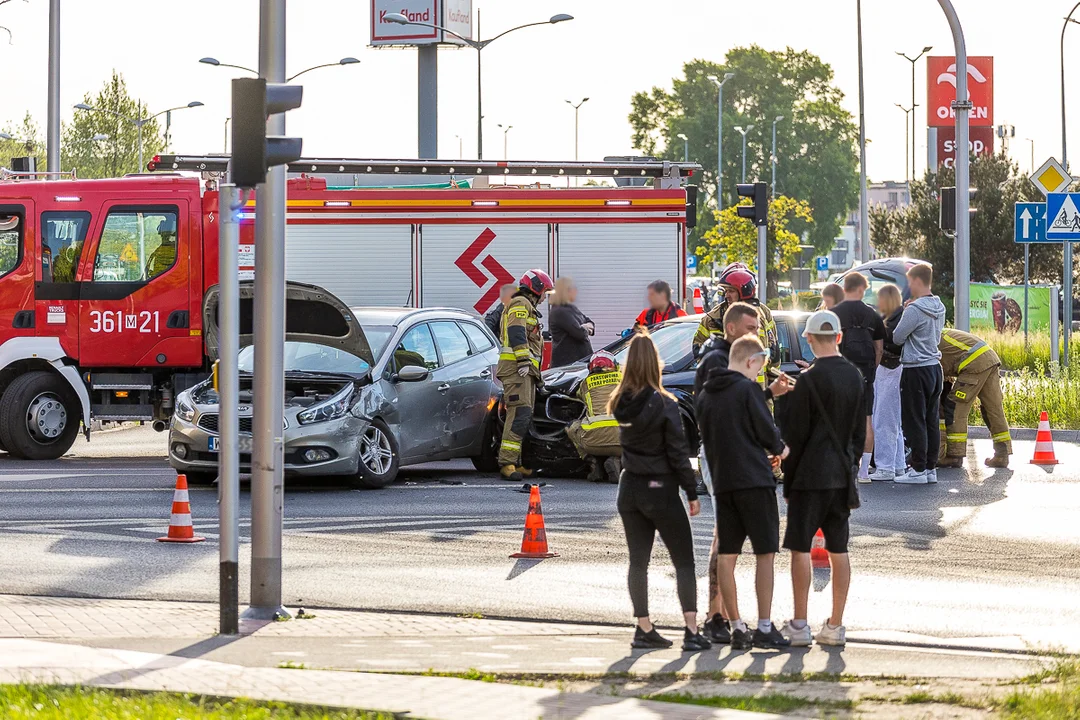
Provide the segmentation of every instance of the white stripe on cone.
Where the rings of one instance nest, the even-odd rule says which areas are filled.
[[[173,502],[189,502],[189,493],[187,489],[178,489],[174,491],[174,495]]]
[[[192,527],[192,522],[190,514],[182,514],[172,513],[170,519],[170,527]]]

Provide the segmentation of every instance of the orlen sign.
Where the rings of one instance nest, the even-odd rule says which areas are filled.
[[[953,57],[932,56],[927,58],[928,89],[927,100],[927,119],[928,127],[943,127],[955,124],[955,113],[951,106],[956,98],[957,65]],[[968,93],[973,106],[969,116],[970,126],[990,127],[994,126],[993,111],[993,58],[989,56],[969,56],[967,69],[968,83]]]
[[[949,168],[954,167],[957,146],[954,127],[943,127],[936,129],[937,159],[937,164]],[[978,156],[988,156],[993,154],[994,146],[995,130],[991,127],[969,127],[969,142],[970,154]]]
[[[398,45],[425,45],[437,43],[463,44],[459,38],[428,26],[435,25],[444,27],[466,38],[472,38],[471,17],[471,0],[371,0],[371,46]],[[401,14],[411,21],[422,25],[408,24],[403,25],[389,21],[386,16],[392,13]]]

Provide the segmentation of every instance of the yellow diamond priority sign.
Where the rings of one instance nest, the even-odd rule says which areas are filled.
[[[1067,189],[1073,180],[1055,158],[1051,157],[1028,178],[1045,195],[1062,192]]]

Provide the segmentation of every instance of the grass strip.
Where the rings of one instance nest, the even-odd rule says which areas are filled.
[[[851,710],[856,706],[852,700],[816,700],[796,697],[778,693],[774,693],[752,696],[702,696],[685,693],[662,693],[651,695],[645,695],[640,699],[727,709],[780,714],[810,708],[826,711]]]

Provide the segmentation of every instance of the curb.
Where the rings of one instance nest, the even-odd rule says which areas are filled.
[[[1052,435],[1054,442],[1080,443],[1080,430],[1060,430],[1052,429]],[[1032,441],[1036,440],[1037,428],[1009,428],[1013,440]],[[990,434],[988,428],[981,426],[969,426],[968,434],[970,439],[990,439]]]

